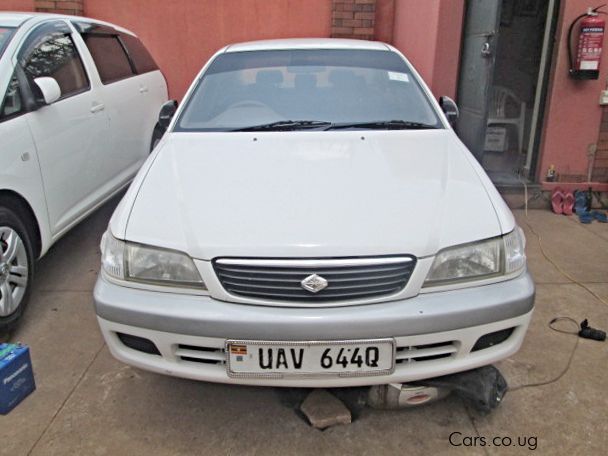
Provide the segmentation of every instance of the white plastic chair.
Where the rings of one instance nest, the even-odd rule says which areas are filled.
[[[490,104],[487,125],[512,125],[516,127],[518,139],[518,152],[522,153],[524,136],[526,109],[526,103],[522,101],[509,89],[496,85],[493,89]],[[510,100],[513,105],[518,107],[519,113],[518,117],[506,117],[506,107]]]

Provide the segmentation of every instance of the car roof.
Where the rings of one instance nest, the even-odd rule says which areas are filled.
[[[2,11],[0,14],[0,26],[11,27],[18,27],[28,20],[33,18],[46,19],[65,19],[74,22],[79,22],[83,21],[91,23],[107,25],[112,27],[119,31],[129,33],[127,34],[136,35],[129,30],[111,23],[86,17],[48,13],[20,12],[6,12]]]
[[[27,20],[31,18],[33,14],[14,12],[0,12],[0,26],[13,27],[17,27]]]
[[[232,44],[225,48],[225,52],[243,52],[248,51],[271,50],[304,49],[343,49],[374,50],[387,51],[391,49],[382,42],[351,39],[321,38],[295,38],[293,39],[279,39],[255,41]]]

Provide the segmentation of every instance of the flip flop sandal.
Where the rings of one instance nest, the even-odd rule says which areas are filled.
[[[602,223],[608,223],[608,216],[606,213],[598,211],[592,211],[591,213],[594,219],[595,219]]]
[[[579,218],[579,221],[584,224],[589,224],[593,221],[594,217],[591,212],[582,212],[577,214]]]
[[[563,212],[563,204],[564,194],[560,187],[556,187],[553,192],[552,195],[551,199],[552,209],[554,213],[558,214],[562,214]]]
[[[575,200],[574,196],[572,192],[567,192],[564,197],[562,207],[564,216],[565,215],[572,215],[575,202]]]

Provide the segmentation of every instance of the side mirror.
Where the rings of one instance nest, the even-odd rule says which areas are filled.
[[[159,115],[158,123],[164,131],[167,129],[176,111],[179,103],[175,100],[169,100],[162,105]]]
[[[449,122],[453,126],[458,119],[459,115],[459,110],[457,105],[454,100],[447,96],[441,96],[439,99],[439,104],[441,108],[445,114]]]
[[[40,77],[33,80],[40,90],[45,104],[49,105],[53,103],[58,100],[61,96],[61,91],[60,87],[58,83],[54,78],[50,77]]]

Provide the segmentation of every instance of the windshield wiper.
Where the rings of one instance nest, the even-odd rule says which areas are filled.
[[[437,129],[438,127],[434,125],[419,122],[400,120],[389,120],[387,121],[369,121],[363,122],[337,123],[333,124],[326,128],[326,130],[345,129],[352,128],[375,129],[402,130],[409,129],[413,130],[426,129]]]
[[[251,131],[270,131],[293,130],[309,128],[317,128],[331,126],[332,122],[312,120],[283,120],[279,121],[263,124],[239,128],[231,130],[230,131],[238,132]]]

